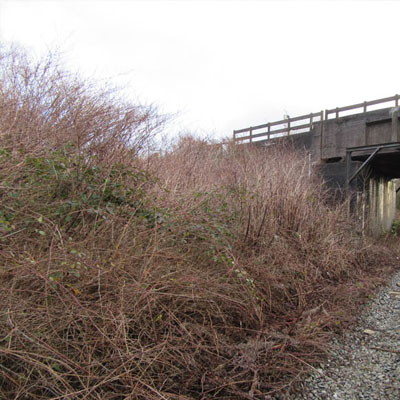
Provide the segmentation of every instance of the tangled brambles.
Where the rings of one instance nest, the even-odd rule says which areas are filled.
[[[321,359],[329,336],[350,322],[364,294],[388,271],[375,268],[375,258],[385,256],[356,237],[340,206],[333,208],[326,201],[327,194],[318,178],[309,172],[308,158],[281,147],[266,150],[214,145],[187,137],[160,156],[145,157],[142,151],[165,120],[151,108],[127,105],[72,78],[50,64],[33,65],[22,55],[13,53],[2,56],[0,119],[1,123],[0,156],[0,261],[0,392],[4,398],[27,399],[256,399],[291,386],[307,372],[309,365]]]

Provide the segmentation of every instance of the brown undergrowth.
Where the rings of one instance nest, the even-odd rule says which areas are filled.
[[[262,150],[229,145],[219,146],[187,137],[164,153],[145,158],[139,151],[163,120],[153,109],[117,103],[114,97],[99,96],[74,79],[75,91],[51,69],[33,68],[25,58],[14,54],[3,58],[1,110],[0,169],[0,398],[14,399],[261,399],[271,393],[288,389],[322,358],[330,335],[351,323],[362,300],[390,269],[390,255],[360,239],[341,208],[327,205],[327,192],[313,172],[307,157],[279,146]],[[39,87],[48,77],[52,85],[39,94]],[[23,77],[42,70],[32,81]]]

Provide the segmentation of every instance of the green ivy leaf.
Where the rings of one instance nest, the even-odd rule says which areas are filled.
[[[49,274],[49,279],[52,281],[59,281],[64,278],[64,273],[61,271],[55,271]]]
[[[79,271],[75,270],[71,270],[70,273],[72,275],[76,277],[76,278],[80,278],[81,275]]]

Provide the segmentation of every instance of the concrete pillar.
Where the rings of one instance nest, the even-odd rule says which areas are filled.
[[[390,231],[390,230],[395,219],[396,211],[396,186],[393,180],[389,180],[383,177],[370,178],[369,187],[369,229],[371,234],[378,235]]]
[[[394,181],[396,192],[396,206],[398,211],[397,214],[399,214],[400,206],[400,179],[395,179]]]

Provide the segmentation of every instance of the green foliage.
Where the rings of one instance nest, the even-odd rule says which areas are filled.
[[[29,229],[42,236],[46,236],[43,218],[62,229],[69,231],[93,224],[98,227],[112,216],[116,216],[128,218],[135,216],[144,220],[151,226],[164,220],[164,214],[150,205],[144,187],[154,180],[146,171],[117,164],[107,168],[97,165],[90,165],[82,158],[78,157],[67,147],[62,150],[52,151],[41,156],[27,155],[23,163],[23,171],[15,167],[21,164],[20,156],[14,158],[8,153],[3,150],[4,157],[0,158],[0,168],[8,166],[6,175],[1,176],[4,185],[0,193],[0,227],[7,232],[20,229]]]
[[[391,227],[391,231],[392,235],[397,236],[399,236],[400,234],[400,221],[398,220],[394,222],[393,223]]]

